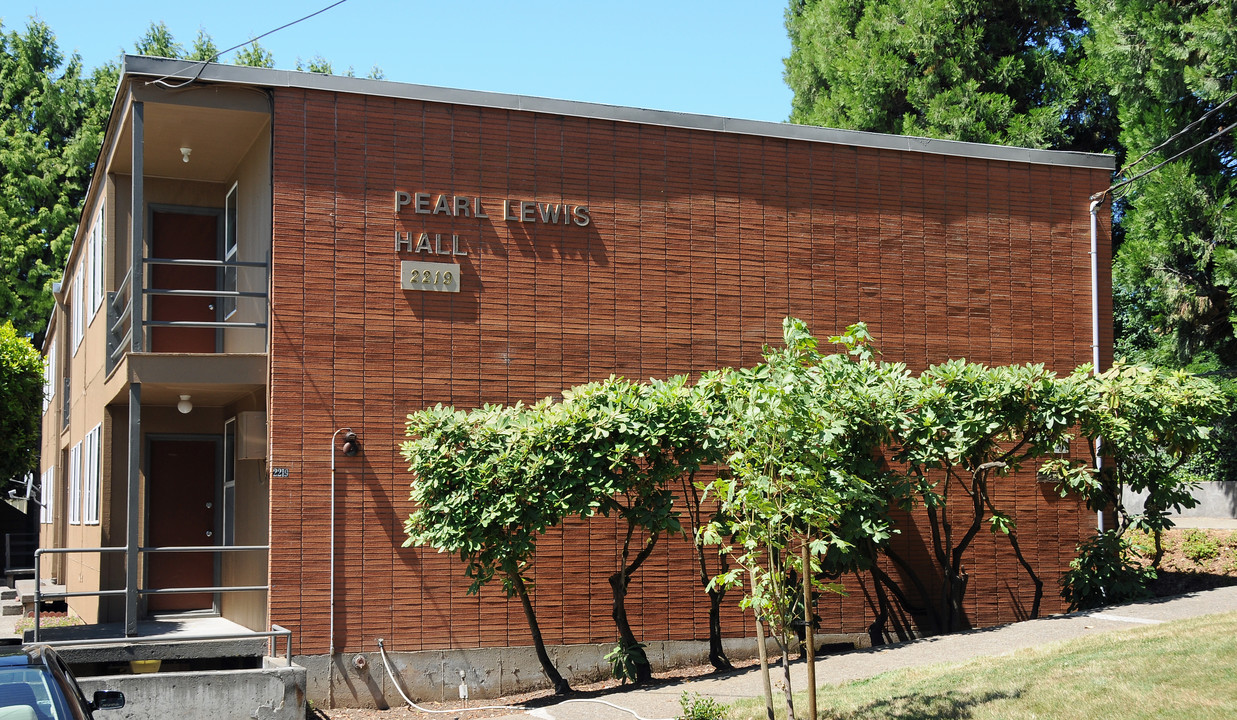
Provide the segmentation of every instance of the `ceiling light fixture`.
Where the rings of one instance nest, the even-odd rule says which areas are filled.
[[[187,414],[191,412],[193,408],[193,404],[191,401],[191,396],[187,394],[183,394],[179,396],[179,401],[176,407],[181,414]]]
[[[182,155],[182,162],[188,163],[190,159],[190,155],[193,149],[189,147],[181,147],[180,151]]]

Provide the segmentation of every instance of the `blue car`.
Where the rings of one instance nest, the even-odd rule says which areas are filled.
[[[125,701],[123,693],[116,691],[96,691],[92,700],[86,699],[68,667],[50,646],[43,645],[31,645],[0,650],[0,720],[93,720],[95,710],[123,708]]]

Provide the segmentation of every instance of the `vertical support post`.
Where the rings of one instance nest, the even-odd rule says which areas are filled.
[[[140,485],[141,441],[141,382],[131,382],[129,388],[128,471],[127,492],[126,560],[125,635],[130,638],[137,635],[139,554]]]
[[[38,643],[40,639],[41,615],[41,606],[42,602],[41,593],[42,582],[41,567],[41,562],[42,548],[35,550],[34,559],[35,600],[33,613],[34,617],[33,642]]]
[[[130,296],[131,352],[137,353],[144,352],[145,340],[144,319],[144,300],[143,293],[145,282],[143,261],[145,229],[144,186],[144,103],[135,100],[131,105],[132,140],[131,210],[130,215],[131,234],[130,243],[131,257]]]

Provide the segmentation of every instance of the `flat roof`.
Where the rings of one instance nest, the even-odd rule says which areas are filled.
[[[174,85],[188,80],[276,88],[297,88],[520,111],[754,136],[1023,163],[1115,170],[1117,164],[1113,155],[1068,151],[1046,150],[828,128],[814,126],[749,120],[518,95],[486,92],[314,73],[142,56],[125,55],[121,75],[153,76]]]

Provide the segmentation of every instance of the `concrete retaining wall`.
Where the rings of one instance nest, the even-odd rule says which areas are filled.
[[[387,656],[403,690],[414,702],[458,700],[460,683],[468,684],[469,699],[490,699],[549,687],[531,646],[407,652],[394,652],[388,645]],[[327,655],[295,656],[294,661],[308,670],[307,696],[316,706],[386,708],[403,706],[403,700],[384,669],[381,653],[372,652],[337,656],[332,666]],[[547,650],[559,673],[570,683],[588,683],[611,677],[610,666],[604,657],[615,647],[615,643],[549,646]],[[646,650],[654,672],[708,662],[708,641],[666,641],[647,643]],[[758,655],[755,637],[723,639],[724,650],[733,661]],[[867,635],[818,635],[817,644],[851,643],[860,648],[870,643]]]
[[[1199,487],[1191,494],[1200,501],[1196,507],[1184,510],[1180,513],[1180,517],[1237,518],[1237,481],[1212,481],[1199,483]],[[1122,501],[1130,512],[1141,512],[1146,493],[1133,493],[1126,491]]]
[[[289,667],[282,659],[266,658],[262,669],[103,676],[78,679],[87,697],[91,697],[96,690],[118,690],[124,693],[127,702],[123,709],[103,711],[98,714],[99,720],[162,720],[170,717],[179,720],[218,720],[225,718],[264,720],[304,720],[306,711],[306,669],[296,665]]]

